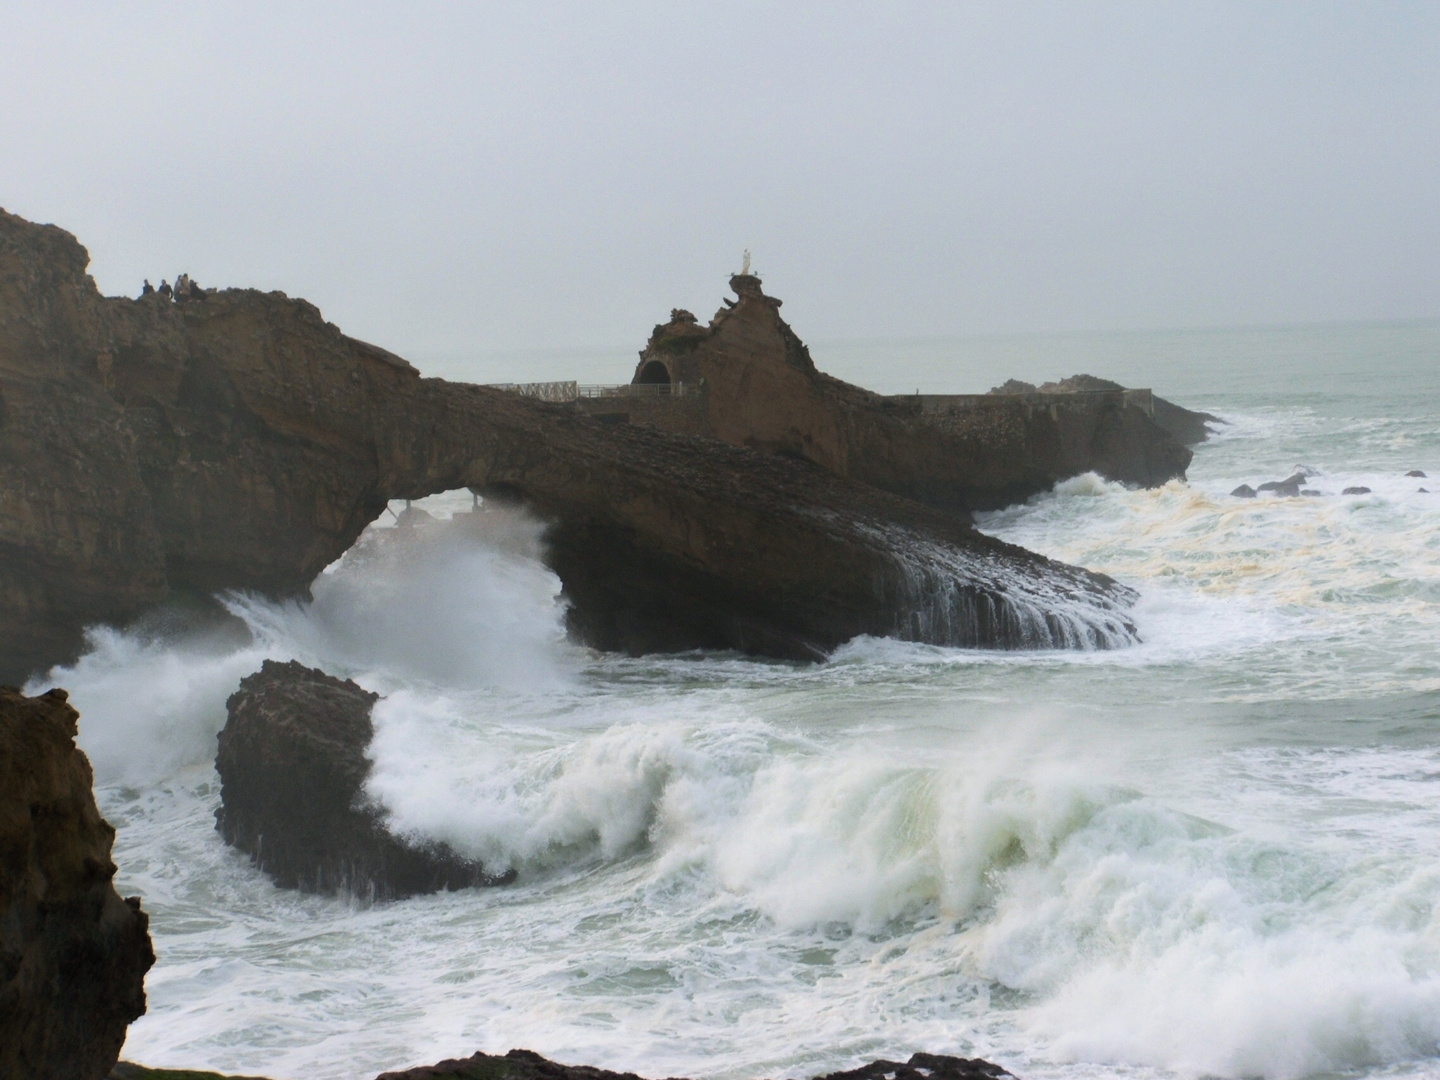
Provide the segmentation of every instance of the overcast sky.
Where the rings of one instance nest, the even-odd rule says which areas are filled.
[[[1440,3],[966,4],[510,4],[6,4],[0,39],[0,205],[25,217],[62,224],[87,244],[101,290],[123,294],[186,269],[203,284],[270,287],[309,298],[348,332],[408,355],[621,345],[637,348],[673,305],[712,315],[745,248],[802,337],[826,339],[1440,317]]]

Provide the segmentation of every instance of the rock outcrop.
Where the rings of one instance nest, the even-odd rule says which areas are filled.
[[[1186,409],[1158,396],[1154,396],[1152,414],[1154,422],[1184,446],[1192,446],[1208,440],[1211,425],[1222,425],[1226,422],[1209,413]],[[1122,384],[1087,374],[1078,374],[1073,376],[1036,387],[1035,391],[1042,394],[1063,393],[1086,393],[1123,391]]]
[[[449,1059],[432,1065],[381,1074],[376,1080],[642,1080],[636,1074],[615,1072],[594,1067],[561,1065],[528,1050],[512,1050],[504,1055],[475,1054],[465,1059]],[[820,1076],[814,1080],[992,1080],[1013,1075],[1001,1067],[983,1060],[917,1053],[904,1063],[878,1060],[856,1069]],[[111,1074],[110,1080],[264,1080],[252,1077],[230,1077],[215,1073],[147,1068],[130,1063],[120,1063]]]
[[[388,831],[384,810],[366,799],[364,785],[372,766],[365,754],[375,734],[370,713],[378,697],[350,681],[337,679],[294,662],[266,661],[260,671],[245,678],[227,703],[228,720],[219,735],[216,768],[221,781],[221,807],[216,811],[217,828],[226,842],[247,853],[279,886],[377,901],[497,882],[478,862],[461,857],[444,844],[411,842]]]
[[[155,959],[139,898],[121,899],[111,882],[117,869],[110,856],[115,831],[100,815],[92,793],[93,775],[87,758],[75,745],[78,715],[59,689],[31,699],[12,687],[0,687],[0,1076],[10,1080],[102,1080],[115,1064],[129,1024],[145,1012],[144,976]]]
[[[832,473],[953,512],[1000,508],[1052,487],[1056,482],[1090,470],[1124,483],[1150,487],[1183,475],[1193,455],[1160,421],[1162,409],[1110,382],[1101,387],[1060,386],[1048,394],[882,396],[819,372],[803,342],[779,315],[780,300],[765,294],[757,277],[737,274],[730,282],[737,295],[704,327],[689,312],[674,310],[670,322],[656,326],[636,368],[635,384],[667,383],[701,391],[690,408],[678,408],[668,402],[632,406],[633,413],[666,430],[703,434],[737,445],[810,461]],[[1165,416],[1201,417],[1165,402]]]
[[[86,624],[129,620],[160,600],[238,589],[303,596],[315,574],[345,551],[390,500],[466,487],[525,502],[550,523],[548,559],[564,583],[574,633],[596,646],[635,652],[716,646],[775,656],[814,657],[859,633],[897,635],[946,644],[1018,648],[1113,644],[1127,640],[1127,592],[1104,579],[983,537],[958,518],[868,486],[869,473],[847,480],[791,458],[589,418],[574,409],[484,387],[425,379],[400,357],[345,336],[307,302],[250,290],[223,290],[183,304],[160,298],[102,298],[85,272],[89,255],[67,232],[0,214],[0,679],[73,658]]]
[[[451,1059],[429,1066],[382,1074],[375,1080],[642,1080],[636,1074],[614,1072],[587,1066],[563,1066],[528,1050],[512,1050],[504,1056],[478,1053],[467,1059]],[[814,1080],[996,1080],[1012,1075],[1001,1067],[980,1059],[967,1059],[943,1055],[916,1053],[905,1063],[878,1060],[856,1069],[819,1076]]]

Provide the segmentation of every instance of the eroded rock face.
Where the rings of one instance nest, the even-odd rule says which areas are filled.
[[[226,842],[247,853],[280,886],[329,894],[343,893],[365,899],[387,899],[495,883],[479,863],[463,858],[443,844],[414,844],[389,832],[383,810],[366,799],[363,787],[372,765],[365,755],[374,734],[370,711],[378,697],[353,683],[298,664],[266,661],[260,671],[245,678],[227,703],[228,720],[220,734],[216,765],[222,784],[222,805],[216,814],[217,828]]]
[[[1153,416],[1129,401],[1120,385],[1092,379],[1103,386],[1052,385],[1048,400],[975,395],[882,396],[819,372],[803,342],[779,315],[780,300],[766,295],[754,275],[737,275],[730,280],[738,299],[720,310],[706,327],[687,312],[674,312],[670,322],[656,326],[636,368],[635,382],[668,381],[706,389],[695,409],[647,410],[647,420],[669,430],[701,433],[734,444],[810,461],[832,473],[953,512],[1000,508],[1050,488],[1058,481],[1089,471],[1125,483],[1151,487],[1184,475],[1192,456],[1182,443],[1205,437],[1203,421],[1194,439],[1177,439],[1161,421],[1161,403],[1155,403]],[[1036,388],[1014,381],[999,389],[1027,395]],[[1200,417],[1165,402],[1166,416]],[[1115,391],[1078,396],[1077,389]]]
[[[465,1059],[451,1059],[429,1066],[382,1074],[375,1080],[642,1080],[636,1074],[615,1072],[587,1066],[567,1066],[549,1060],[530,1050],[512,1050],[504,1056],[479,1053]],[[814,1080],[995,1080],[1012,1075],[999,1066],[983,1060],[917,1053],[904,1063],[878,1060],[856,1069],[825,1075]]]
[[[85,272],[88,255],[68,233],[0,214],[0,573],[0,678],[16,679],[77,654],[85,624],[130,620],[162,598],[236,589],[303,597],[316,574],[350,547],[391,498],[415,498],[463,486],[522,500],[550,525],[547,560],[562,579],[574,634],[599,647],[637,652],[708,647],[787,657],[816,657],[857,634],[895,635],[942,644],[1020,648],[1123,643],[1129,594],[1113,583],[981,536],[963,520],[869,486],[877,477],[855,467],[847,480],[790,457],[635,426],[606,424],[570,408],[483,387],[422,378],[405,360],[342,334],[310,304],[280,294],[230,289],[188,302],[101,297]],[[771,325],[790,362],[809,364],[803,345]],[[976,451],[997,459],[1018,449],[976,442]]]
[[[100,815],[92,793],[93,775],[87,758],[75,745],[78,715],[61,689],[31,699],[10,686],[0,688],[0,1076],[10,1080],[102,1080],[115,1064],[129,1024],[145,1012],[144,976],[155,959],[139,898],[121,899],[111,883],[117,869],[110,856],[115,831]]]

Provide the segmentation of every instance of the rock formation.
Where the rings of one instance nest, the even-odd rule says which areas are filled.
[[[0,1076],[10,1080],[103,1080],[116,1062],[129,1023],[145,1012],[144,976],[155,960],[139,898],[121,899],[111,882],[117,869],[110,856],[115,830],[101,817],[92,794],[93,775],[87,758],[75,745],[78,715],[61,689],[30,699],[11,687],[0,687]]]
[[[857,467],[848,481],[793,459],[630,425],[607,425],[569,408],[483,387],[422,378],[404,359],[345,336],[307,302],[250,290],[207,292],[203,302],[175,304],[162,297],[102,298],[85,272],[89,255],[68,233],[0,212],[0,677],[13,679],[75,656],[85,624],[129,620],[162,599],[236,589],[302,596],[317,573],[346,550],[390,500],[467,487],[526,502],[551,524],[548,560],[563,581],[574,633],[599,647],[640,651],[718,646],[777,656],[814,657],[861,632],[960,645],[1050,647],[1128,641],[1123,610],[1130,595],[1106,580],[986,538],[959,519],[865,485],[876,477]],[[977,440],[975,450],[998,460],[1022,448],[987,449]],[[795,363],[809,363],[796,339]]]
[[[216,827],[226,842],[250,854],[258,866],[279,885],[314,892],[349,895],[375,900],[495,883],[479,863],[460,856],[444,844],[410,842],[388,831],[383,810],[365,799],[364,784],[372,765],[365,755],[374,735],[370,712],[378,695],[295,662],[266,661],[260,671],[245,678],[227,703],[228,721],[220,733],[216,765],[222,787]]]
[[[1183,476],[1192,456],[1182,443],[1204,437],[1203,415],[1133,397],[1117,384],[1093,379],[1097,386],[1058,386],[1044,396],[937,395],[884,397],[819,372],[806,346],[779,315],[780,300],[766,295],[754,275],[736,275],[730,282],[737,296],[704,327],[689,312],[674,310],[670,322],[656,327],[636,367],[636,384],[667,383],[704,390],[690,408],[636,403],[631,411],[668,430],[708,435],[730,443],[810,461],[833,473],[950,511],[996,509],[1050,488],[1058,481],[1090,470],[1131,485],[1152,486]],[[1178,441],[1160,420],[1162,415],[1178,423],[1195,419],[1200,435]]]
[[[451,1059],[429,1066],[382,1074],[375,1080],[642,1080],[634,1073],[618,1073],[592,1067],[562,1065],[527,1050],[512,1050],[503,1056],[478,1053],[467,1059]],[[983,1060],[917,1053],[904,1063],[878,1060],[856,1069],[820,1076],[814,1080],[995,1080],[1012,1075],[1001,1067]]]
[[[478,1053],[466,1059],[449,1059],[433,1065],[382,1074],[376,1080],[642,1080],[636,1074],[615,1072],[587,1066],[570,1066],[559,1064],[528,1050],[512,1050],[503,1056]],[[878,1060],[856,1069],[820,1076],[814,1080],[992,1080],[1013,1075],[999,1066],[983,1060],[917,1053],[904,1063]],[[120,1063],[111,1074],[110,1080],[264,1080],[252,1077],[228,1077],[213,1073],[184,1070],[152,1069],[130,1063]]]

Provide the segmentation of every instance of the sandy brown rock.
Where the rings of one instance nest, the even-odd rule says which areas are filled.
[[[246,677],[227,703],[228,720],[219,735],[216,768],[221,781],[221,807],[216,811],[217,829],[227,843],[251,855],[258,867],[281,886],[371,900],[395,899],[417,894],[495,883],[478,862],[461,857],[444,844],[411,842],[390,832],[383,810],[366,799],[363,786],[372,766],[365,754],[375,734],[370,713],[378,696],[347,680],[340,680],[294,662],[266,661],[260,671]]]
[[[815,657],[861,632],[947,644],[1023,648],[1123,642],[1128,593],[1107,580],[982,537],[962,520],[873,487],[772,451],[774,439],[752,450],[630,425],[606,424],[573,409],[489,388],[423,378],[402,358],[344,335],[310,304],[275,293],[228,289],[188,303],[101,297],[85,272],[87,255],[69,234],[0,212],[0,393],[7,405],[0,445],[0,676],[15,679],[76,654],[85,624],[133,618],[161,598],[240,589],[302,596],[317,573],[346,550],[390,500],[468,486],[525,502],[551,524],[548,559],[563,581],[574,633],[595,646],[635,652],[717,646],[776,656]],[[792,334],[781,342],[797,366],[809,361]]]
[[[92,772],[87,758],[75,745],[78,715],[61,689],[31,699],[10,687],[0,688],[0,1076],[10,1080],[101,1080],[115,1064],[129,1023],[145,1012],[144,976],[155,960],[139,898],[121,899],[111,883],[117,869],[110,856],[114,830],[100,815],[92,793]]]
[[[1090,470],[1124,483],[1150,487],[1184,475],[1192,454],[1161,423],[1158,403],[1153,416],[1128,399],[1119,384],[1107,383],[1111,393],[1074,394],[1081,387],[1063,386],[1037,398],[1028,384],[1008,383],[1020,396],[954,395],[882,396],[819,372],[805,344],[779,315],[781,301],[766,294],[754,275],[737,275],[730,280],[736,296],[704,327],[689,312],[675,311],[668,323],[656,326],[636,368],[635,382],[666,382],[704,389],[694,408],[661,413],[647,408],[644,419],[668,429],[706,434],[730,443],[810,461],[833,473],[950,511],[996,509],[1050,488],[1058,481]]]

